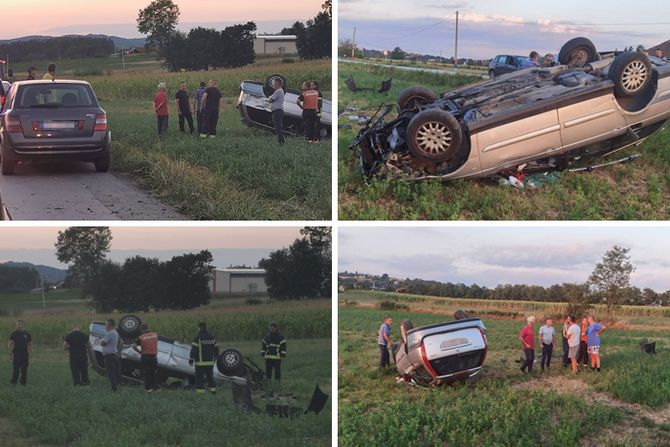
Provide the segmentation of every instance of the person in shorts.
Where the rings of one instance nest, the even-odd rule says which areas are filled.
[[[600,335],[607,328],[603,325],[597,323],[592,315],[587,317],[589,325],[586,332],[587,336],[587,348],[591,363],[591,371],[597,370],[599,373],[601,369],[599,350],[601,342]]]
[[[571,364],[573,374],[577,374],[577,361],[579,354],[580,343],[580,339],[581,331],[579,326],[575,322],[575,316],[567,316],[569,326],[566,333],[567,337],[568,347],[568,357]]]

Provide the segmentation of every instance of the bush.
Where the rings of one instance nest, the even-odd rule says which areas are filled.
[[[284,63],[290,64],[291,63],[295,63],[296,61],[295,59],[288,57],[286,57],[282,59],[281,62]]]
[[[246,304],[251,305],[260,305],[264,302],[261,299],[252,297],[250,297],[245,300],[245,302]]]
[[[377,304],[377,307],[381,310],[407,310],[410,308],[406,305],[397,303],[397,302],[392,301],[388,300],[386,300]]]

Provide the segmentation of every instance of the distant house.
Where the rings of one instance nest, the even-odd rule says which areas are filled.
[[[654,53],[657,49],[661,49],[665,58],[669,58],[670,56],[670,40],[669,40],[662,43],[648,49],[650,55],[654,55]]]
[[[254,46],[255,54],[263,56],[280,55],[293,55],[298,54],[296,42],[298,37],[294,35],[267,35],[265,36],[257,36],[254,41]]]
[[[267,285],[265,281],[266,271],[262,269],[226,268],[228,269],[215,269],[209,282],[209,286],[212,293],[227,294],[263,294],[267,293]]]

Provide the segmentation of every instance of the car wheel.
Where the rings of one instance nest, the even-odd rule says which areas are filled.
[[[608,77],[614,84],[614,92],[616,97],[622,98],[626,98],[634,96],[644,91],[651,81],[652,71],[651,64],[647,56],[642,53],[636,52],[625,52],[616,57],[609,68]]]
[[[16,162],[8,153],[9,149],[8,151],[3,144],[1,151],[0,163],[2,175],[10,175],[14,174],[14,171]]]
[[[407,143],[410,151],[415,157],[436,162],[444,162],[452,159],[460,147],[462,142],[462,131],[459,123],[452,115],[445,111],[437,109],[429,109],[418,113],[411,119],[407,127]]]
[[[284,92],[288,88],[288,84],[286,80],[282,75],[277,74],[273,74],[268,76],[266,80],[264,88],[264,92],[266,96],[270,96],[274,91],[272,85],[275,79],[281,80]]]
[[[110,154],[108,153],[102,157],[99,158],[94,161],[96,171],[99,172],[108,172],[110,168]]]
[[[589,63],[599,60],[600,57],[593,43],[588,39],[583,37],[579,37],[570,40],[564,44],[559,53],[558,59],[560,64],[581,67]]]
[[[418,86],[414,86],[405,89],[401,91],[397,101],[400,110],[410,109],[411,110],[418,109],[420,105],[432,102],[438,99],[438,96],[431,90],[427,88]]]
[[[490,70],[489,73],[489,79],[493,79],[497,76],[495,76],[495,72],[494,70]]]
[[[141,325],[142,323],[139,317],[132,315],[125,315],[119,322],[118,331],[122,338],[127,339],[134,339],[138,338],[141,333]]]
[[[217,367],[221,373],[225,375],[232,376],[238,375],[242,373],[244,369],[244,366],[242,354],[237,350],[233,349],[228,349],[222,352],[217,359]]]
[[[412,321],[408,319],[404,320],[402,320],[400,324],[401,335],[401,339],[403,343],[403,344],[407,345],[407,332],[408,332],[414,328],[413,325]]]

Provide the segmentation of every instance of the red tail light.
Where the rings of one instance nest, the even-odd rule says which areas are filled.
[[[5,118],[5,127],[7,132],[10,133],[23,133],[23,129],[22,128],[21,123],[18,117],[7,115]]]
[[[6,100],[6,96],[0,96],[0,106],[3,107],[4,107]]]
[[[99,114],[97,115],[96,116],[96,120],[95,124],[94,131],[106,131],[108,128],[107,119],[106,114]]]

